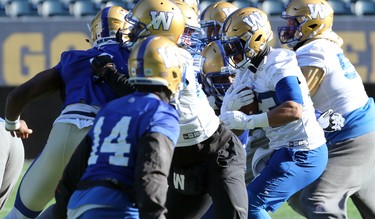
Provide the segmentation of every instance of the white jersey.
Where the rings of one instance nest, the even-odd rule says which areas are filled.
[[[212,136],[219,126],[220,122],[214,111],[209,104],[206,96],[197,80],[196,73],[193,66],[193,59],[190,53],[184,49],[180,49],[184,62],[184,73],[186,80],[186,84],[180,93],[180,104],[179,108],[180,114],[180,135],[176,147],[192,146],[205,140]]]
[[[323,112],[329,109],[333,109],[334,112],[340,113],[343,115],[365,105],[368,101],[368,98],[360,76],[355,69],[355,68],[349,61],[343,53],[343,51],[337,44],[325,39],[317,39],[299,48],[296,52],[299,66],[313,66],[321,68],[325,72],[325,76],[316,93],[312,98],[315,108]]]
[[[267,138],[270,140],[269,147],[274,149],[278,149],[282,147],[289,147],[303,150],[304,149],[310,150],[319,147],[325,143],[324,133],[316,119],[315,112],[312,101],[310,97],[306,81],[298,65],[294,52],[284,49],[271,49],[269,53],[258,67],[257,71],[255,74],[248,70],[240,75],[248,85],[249,79],[253,80],[252,84],[257,95],[259,105],[259,109],[263,112],[267,112],[280,104],[277,98],[275,90],[277,83],[282,79],[288,76],[295,76],[299,79],[303,101],[302,110],[303,108],[302,118],[298,120],[288,123],[282,126],[274,127],[268,127],[264,128]],[[235,85],[242,84],[237,82],[237,74],[235,80]]]

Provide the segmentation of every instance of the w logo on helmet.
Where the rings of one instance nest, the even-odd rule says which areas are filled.
[[[161,28],[165,31],[171,30],[170,29],[171,25],[174,15],[174,13],[172,12],[154,11],[150,11],[151,19],[151,23],[152,29],[157,30],[158,30]]]
[[[243,22],[247,24],[247,25],[251,27],[252,31],[256,31],[260,28],[265,26],[266,24],[266,23],[261,14],[257,11],[254,11],[256,12],[250,14],[246,17],[243,20]]]
[[[318,18],[319,15],[320,19],[324,19],[326,16],[328,10],[326,9],[328,9],[325,5],[317,4],[309,4],[307,5],[310,11],[310,16],[311,14],[312,19],[314,19]]]

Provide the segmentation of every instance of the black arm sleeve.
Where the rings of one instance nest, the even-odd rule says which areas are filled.
[[[55,195],[56,203],[53,208],[53,212],[54,218],[63,219],[67,217],[67,205],[72,194],[77,187],[78,183],[79,183],[81,178],[87,167],[88,158],[89,158],[91,150],[91,146],[92,140],[86,134],[86,136],[77,147],[72,156],[70,160],[64,170],[62,177],[59,182],[55,191]]]
[[[168,185],[167,178],[169,174],[170,167],[173,153],[174,145],[172,141],[161,133],[148,133],[140,139],[137,153],[138,155],[136,164],[135,181],[136,202],[140,212],[140,218],[145,219],[165,219],[166,208],[165,205],[167,194]]]
[[[132,85],[128,82],[128,78],[123,74],[121,74],[117,71],[112,71],[109,69],[108,68],[106,72],[103,76],[103,78],[104,82],[108,84],[119,97],[127,95],[134,92],[135,90],[134,86]]]

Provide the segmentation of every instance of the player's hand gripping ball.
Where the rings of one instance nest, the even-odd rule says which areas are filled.
[[[223,112],[238,110],[243,112],[247,114],[252,113],[256,113],[255,108],[257,106],[257,102],[253,91],[250,87],[244,84],[234,87],[233,89],[233,86],[230,87],[225,94],[222,107],[221,108],[221,113],[225,113]]]
[[[244,105],[238,110],[248,115],[255,114],[259,112],[259,109],[257,99],[255,94],[253,90],[249,87],[245,87],[245,88],[240,91],[240,92],[245,91],[251,91],[253,97],[252,102],[246,105]]]

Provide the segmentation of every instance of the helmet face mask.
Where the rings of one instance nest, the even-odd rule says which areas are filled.
[[[201,21],[201,25],[204,32],[204,37],[202,37],[203,42],[208,43],[212,41],[219,40],[221,37],[221,31],[222,23],[221,23],[217,21],[213,20],[211,21]]]
[[[216,72],[212,72],[205,75],[204,83],[206,83],[206,90],[209,94],[222,100],[224,96],[226,91],[228,90],[232,83],[229,78],[234,78],[236,74],[233,67],[229,66],[230,67],[222,67],[221,71]]]
[[[185,23],[184,31],[182,35],[181,34],[181,39],[179,43],[180,46],[185,48],[192,54],[200,52],[202,43],[201,40],[204,34],[199,23],[199,19],[193,7],[188,4],[189,3],[184,2],[176,1],[176,5],[180,8],[184,17]]]
[[[281,18],[287,20],[287,25],[279,27],[278,30],[279,39],[282,44],[286,44],[291,48],[295,47],[299,43],[311,39],[318,35],[331,30],[332,25],[333,21],[333,14],[334,12],[330,5],[324,0],[291,0],[282,14]]]
[[[179,45],[187,49],[190,53],[194,54],[195,53],[199,53],[201,50],[202,45],[203,47],[203,41],[202,43],[201,39],[203,35],[203,32],[201,28],[199,28],[187,26],[186,28],[185,26],[184,33],[181,35],[181,39]]]
[[[279,27],[278,30],[279,39],[282,44],[286,44],[290,47],[294,47],[301,39],[302,34],[301,33],[299,29],[299,25],[298,25],[296,20],[293,16],[293,18],[288,18],[287,20],[288,24],[287,26]]]
[[[250,62],[258,53],[253,49],[249,46],[251,38],[250,38],[246,41],[238,37],[239,38],[233,38],[224,42],[223,42],[225,50],[225,54],[227,54],[228,61],[233,67],[237,68],[248,67],[250,64]]]
[[[129,47],[133,46],[135,42],[148,36],[151,34],[150,31],[147,30],[147,25],[138,20],[138,18],[133,16],[132,12],[130,11],[125,17],[126,22],[130,24],[127,34],[128,41],[126,43],[125,41],[125,46],[129,46]]]
[[[224,23],[222,41],[226,55],[230,61],[229,63],[233,64],[237,68],[248,67],[252,64],[250,61],[264,49],[267,43],[271,40],[273,35],[270,23],[266,14],[262,11],[258,9],[248,7],[250,8],[243,8],[236,11],[229,16]]]
[[[238,9],[238,7],[228,2],[215,2],[211,4],[202,12],[202,13],[200,17],[200,21],[202,28],[206,34],[204,38],[203,37],[204,42],[208,43],[215,40],[220,39],[221,35],[221,28],[226,18],[232,13]]]
[[[226,91],[228,90],[232,83],[234,79],[236,73],[234,68],[230,65],[225,57],[224,49],[220,41],[212,41],[206,46],[202,52],[202,55],[200,60],[200,64],[202,71],[201,73],[205,90],[210,96],[215,96],[216,102],[221,103]]]

